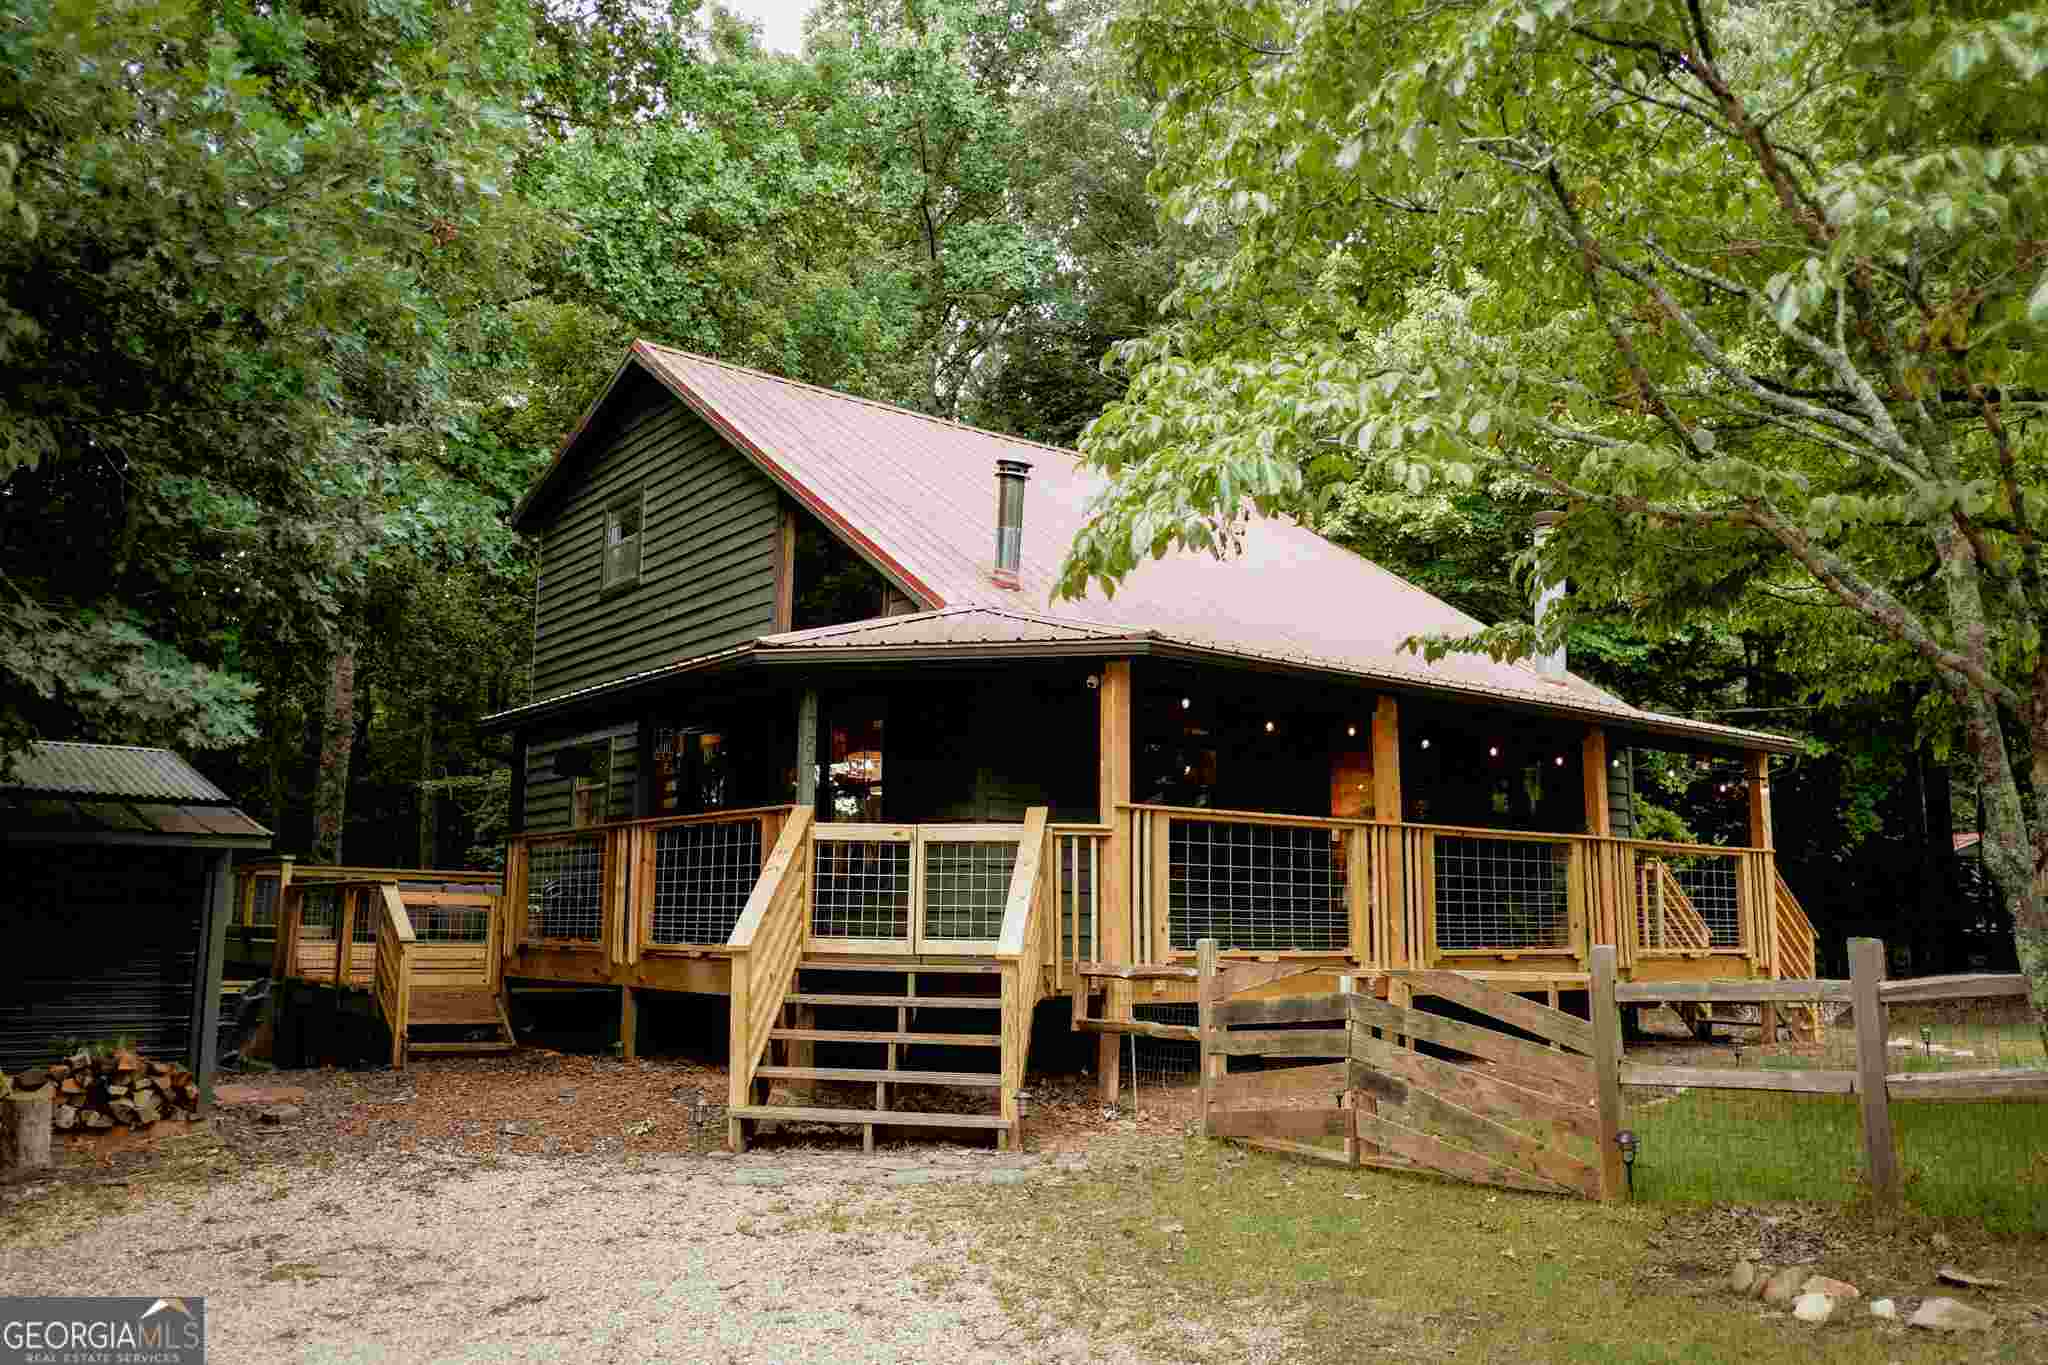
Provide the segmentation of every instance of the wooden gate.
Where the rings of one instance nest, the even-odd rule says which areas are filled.
[[[1322,965],[1281,962],[1220,966],[1207,940],[1200,954],[1199,993],[1204,1133],[1329,1162],[1435,1173],[1470,1182],[1602,1198],[1601,1128],[1593,1062],[1593,1029],[1586,1021],[1447,971],[1346,979],[1351,989],[1324,995],[1277,995],[1275,985]],[[1396,1004],[1373,993],[1384,982],[1394,1000],[1433,995],[1479,1023]]]

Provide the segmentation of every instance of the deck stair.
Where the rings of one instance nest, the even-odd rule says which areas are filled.
[[[518,1044],[501,991],[478,985],[427,985],[414,983],[411,992],[405,1044],[408,1055],[505,1053],[515,1050]]]
[[[776,1025],[769,1030],[769,1055],[755,1071],[755,1103],[734,1110],[732,1116],[751,1124],[801,1122],[859,1127],[866,1150],[873,1151],[878,1127],[993,1131],[1006,1143],[1013,1125],[1001,1115],[1002,1007],[1000,968],[990,963],[901,959],[872,962],[809,954],[801,960]],[[902,1107],[904,1086],[941,1088],[985,1102],[987,1112],[935,1112]],[[834,1086],[835,1103],[821,1103],[812,1092],[820,1083]],[[859,1085],[873,1106],[855,1103],[846,1091]]]

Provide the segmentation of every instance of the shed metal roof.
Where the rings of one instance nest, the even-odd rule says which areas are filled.
[[[1252,516],[1231,558],[1186,552],[1142,563],[1109,598],[1094,589],[1079,602],[1053,600],[1058,568],[1106,481],[1074,454],[638,340],[613,387],[637,364],[744,452],[789,495],[836,529],[925,608],[927,612],[755,641],[762,655],[863,648],[904,653],[985,645],[1080,647],[1119,640],[1169,645],[1242,659],[1334,671],[1409,688],[1515,703],[1724,744],[1784,751],[1795,746],[1780,736],[1644,712],[1576,675],[1546,676],[1531,665],[1460,654],[1430,664],[1402,647],[1411,635],[1475,633],[1482,624],[1397,576],[1287,518]],[[995,464],[998,459],[1030,463],[1018,589],[993,582]],[[581,433],[606,400],[601,398],[515,512],[515,524],[530,528],[545,497],[568,477]],[[581,693],[546,699],[492,719],[505,722],[558,706]],[[755,652],[744,645],[674,667],[696,668]],[[585,692],[608,692],[634,680],[622,679]]]
[[[167,801],[231,804],[231,798],[176,753],[160,748],[67,742],[37,741],[16,761],[14,780],[0,783],[0,790]]]
[[[227,794],[174,752],[158,748],[38,741],[17,759],[14,780],[0,783],[0,833],[9,839],[103,842],[170,842],[222,847],[269,847],[273,833],[243,813]]]

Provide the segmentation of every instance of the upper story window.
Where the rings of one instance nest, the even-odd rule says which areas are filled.
[[[606,507],[602,567],[602,588],[607,591],[630,586],[638,582],[641,560],[643,499],[641,490],[636,490],[615,500]]]

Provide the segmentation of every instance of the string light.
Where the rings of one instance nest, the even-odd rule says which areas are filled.
[[[1489,757],[1498,757],[1500,752],[1497,745],[1490,745],[1488,751]]]
[[[1357,726],[1353,724],[1347,727],[1347,736],[1354,737],[1357,735]]]
[[[1183,697],[1180,704],[1182,710],[1187,710],[1191,708],[1191,698]]]
[[[1565,766],[1565,759],[1562,755],[1558,755],[1554,761],[1556,766],[1561,767]]]
[[[1432,742],[1429,737],[1423,737],[1420,742],[1420,748],[1425,751],[1430,748]]]
[[[1272,733],[1275,728],[1275,723],[1269,720],[1264,723],[1264,728],[1267,733]]]

